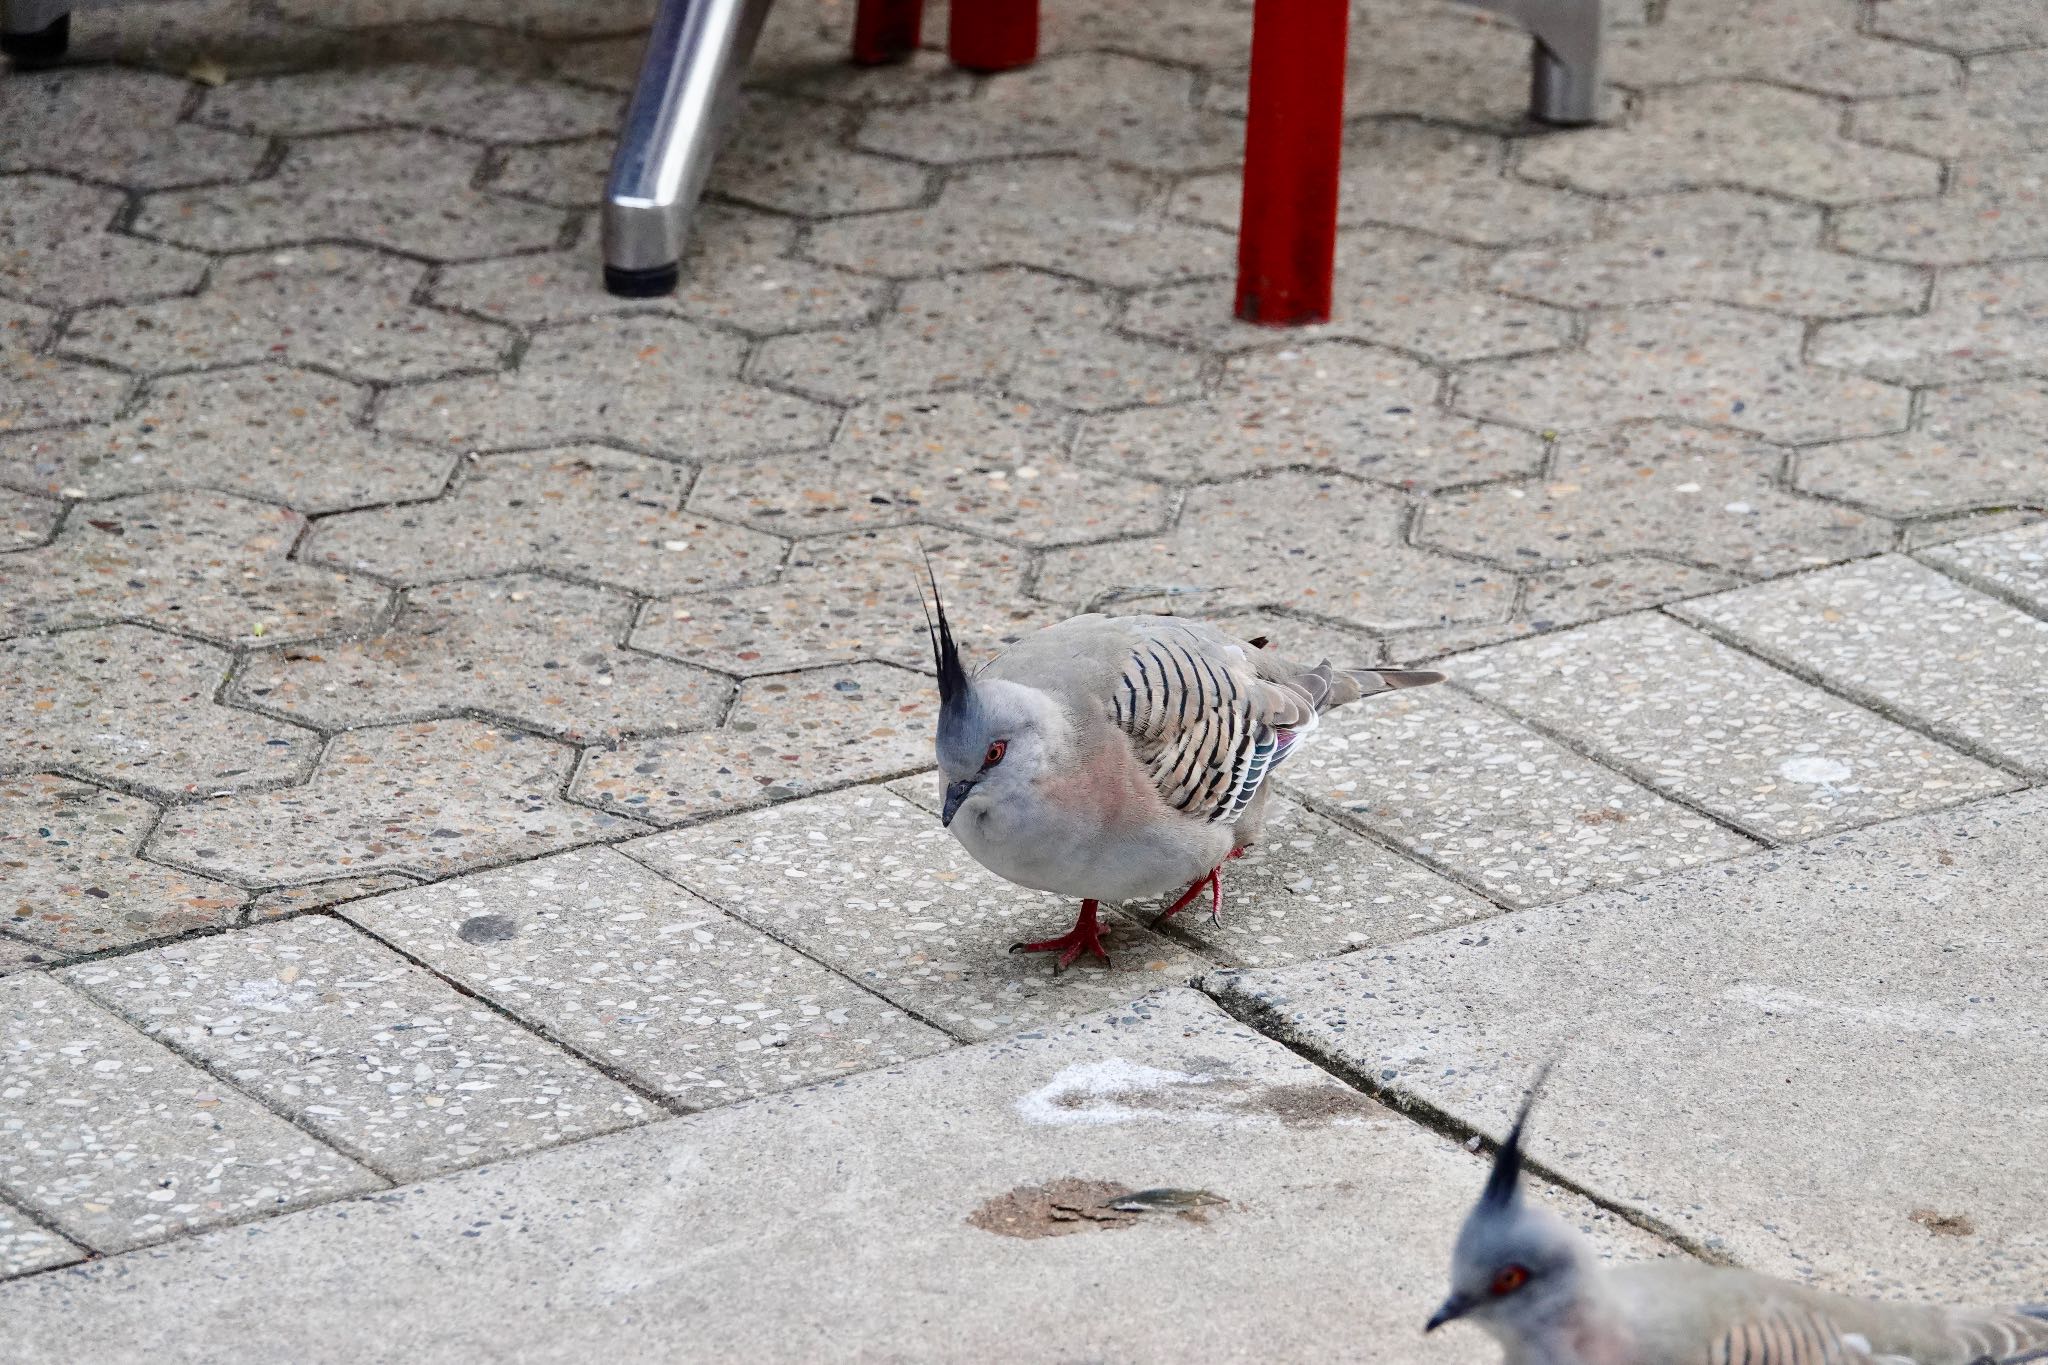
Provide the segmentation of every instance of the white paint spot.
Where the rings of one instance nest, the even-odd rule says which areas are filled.
[[[1812,785],[1833,785],[1848,781],[1853,771],[1851,765],[1840,760],[1821,755],[1802,755],[1787,760],[1778,767],[1779,775],[1788,781]]]
[[[1180,1085],[1208,1085],[1213,1078],[1150,1067],[1115,1057],[1096,1062],[1076,1064],[1062,1069],[1050,1083],[1016,1101],[1017,1112],[1029,1122],[1050,1126],[1102,1126],[1147,1119],[1164,1120],[1215,1119],[1215,1113],[1131,1107],[1111,1100],[1163,1092]]]

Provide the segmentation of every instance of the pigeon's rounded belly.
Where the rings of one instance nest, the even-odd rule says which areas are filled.
[[[951,828],[962,845],[983,867],[1016,884],[1075,898],[1119,902],[1177,893],[1227,857],[1232,841],[1227,826],[1183,827],[1146,837],[1100,838],[1085,841],[1021,841],[989,838],[985,822],[971,817],[955,820]]]

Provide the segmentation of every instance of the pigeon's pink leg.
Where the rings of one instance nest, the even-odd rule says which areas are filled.
[[[1220,875],[1222,863],[1203,877],[1195,881],[1174,903],[1163,910],[1153,923],[1161,924],[1191,904],[1205,886],[1210,889],[1212,905],[1212,924],[1220,924],[1220,914],[1222,902]],[[1244,848],[1236,848],[1228,856],[1224,862],[1243,856]]]
[[[1075,925],[1068,933],[1057,938],[1036,942],[1014,944],[1009,951],[1013,953],[1059,952],[1056,970],[1062,970],[1072,965],[1084,951],[1091,953],[1107,965],[1110,959],[1103,945],[1097,917],[1098,901],[1091,899],[1082,901],[1079,916]]]

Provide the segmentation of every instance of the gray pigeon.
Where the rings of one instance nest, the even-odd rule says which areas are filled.
[[[2024,1361],[2048,1361],[2048,1307],[1997,1309],[1945,1308],[1854,1299],[1742,1270],[1672,1260],[1604,1269],[1578,1232],[1522,1195],[1521,1140],[1534,1088],[1496,1158],[1486,1189],[1459,1232],[1452,1259],[1452,1291],[1424,1329],[1467,1318],[1503,1345],[1506,1365],[1961,1365],[2017,1365]]]
[[[956,646],[933,578],[936,622],[928,622],[942,699],[936,739],[943,794],[942,821],[977,861],[1012,882],[1081,899],[1074,929],[1057,938],[1014,945],[1011,951],[1057,953],[1061,970],[1087,951],[1108,962],[1097,919],[1098,902],[1138,900],[1187,888],[1160,918],[1171,917],[1208,887],[1213,918],[1221,909],[1220,867],[1255,841],[1263,824],[1269,779],[1327,710],[1377,693],[1440,682],[1439,672],[1304,667],[1200,622],[1173,617],[1084,615],[1044,628],[968,675]]]

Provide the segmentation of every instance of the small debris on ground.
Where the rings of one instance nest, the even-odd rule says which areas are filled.
[[[1041,1184],[1023,1184],[986,1201],[966,1217],[970,1225],[998,1235],[1028,1239],[1059,1236],[1098,1229],[1118,1229],[1133,1226],[1148,1214],[1172,1214],[1184,1222],[1207,1223],[1209,1208],[1227,1206],[1228,1199],[1205,1190],[1159,1187],[1137,1190],[1117,1183],[1067,1177]]]

